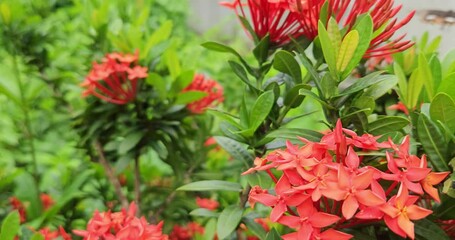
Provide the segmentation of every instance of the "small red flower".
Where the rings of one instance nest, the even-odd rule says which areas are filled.
[[[10,205],[11,205],[13,209],[18,211],[20,218],[20,222],[22,223],[26,221],[26,213],[24,205],[18,198],[13,196],[9,198]]]
[[[195,114],[200,114],[204,112],[208,107],[212,107],[224,101],[223,93],[223,89],[221,85],[215,81],[211,79],[207,78],[201,74],[195,74],[195,75],[191,84],[185,88],[182,92],[197,91],[203,92],[207,94],[206,96],[201,99],[191,103],[187,105],[187,109],[191,112]]]
[[[200,235],[204,234],[204,229],[202,226],[195,222],[191,222],[187,224],[187,226],[174,225],[173,229],[169,237],[170,240],[191,240],[196,234]]]
[[[137,80],[147,78],[147,68],[137,65],[138,57],[138,51],[134,55],[130,54],[111,53],[106,55],[102,60],[102,63],[93,63],[92,69],[81,86],[87,89],[83,92],[83,96],[93,95],[103,100],[116,104],[125,104],[134,100],[136,96],[137,86]]]
[[[40,197],[44,210],[46,210],[53,206],[55,202],[54,202],[53,198],[49,195],[44,193],[42,193],[41,192]]]
[[[203,208],[211,210],[216,210],[218,208],[219,204],[216,200],[206,198],[202,198],[196,197],[196,204],[201,208]]]

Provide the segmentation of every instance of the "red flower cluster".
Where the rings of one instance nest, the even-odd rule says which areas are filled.
[[[113,213],[109,211],[107,212],[101,212],[95,211],[93,218],[87,223],[87,230],[72,230],[76,235],[84,237],[83,240],[96,240],[101,239],[110,240],[128,240],[132,239],[139,240],[167,240],[169,236],[162,234],[162,229],[163,221],[156,225],[149,224],[145,218],[137,218],[135,215],[137,207],[133,201],[129,206],[129,210],[122,209],[122,211]]]
[[[284,45],[290,42],[289,36],[296,38],[300,36],[304,33],[299,24],[299,18],[300,14],[294,12],[290,12],[285,9],[279,1],[263,0],[249,0],[245,3],[243,3],[239,0],[235,0],[231,3],[223,3],[221,4],[235,10],[237,15],[247,19],[247,15],[245,11],[245,7],[248,7],[252,27],[257,37],[261,39],[269,34],[271,45],[278,47]]]
[[[23,223],[26,221],[26,215],[27,217],[26,210],[26,209],[24,205],[18,198],[13,196],[14,197],[10,197],[9,200],[10,204],[14,210],[17,210],[20,216],[20,222]],[[50,195],[43,193],[40,194],[40,199],[42,203],[44,210],[46,210],[53,206],[54,205],[54,201],[52,197]]]
[[[193,239],[197,235],[203,235],[204,233],[204,229],[202,226],[195,222],[191,222],[184,226],[175,225],[169,237],[170,240],[189,240]]]
[[[414,225],[412,221],[424,218],[433,212],[425,208],[431,208],[431,199],[439,203],[438,191],[434,186],[442,181],[450,173],[446,172],[437,173],[428,168],[425,156],[419,158],[414,155],[409,154],[409,137],[406,137],[399,146],[390,141],[382,143],[377,142],[378,137],[367,134],[359,136],[353,131],[343,128],[338,120],[335,130],[325,135],[320,142],[312,142],[302,138],[305,146],[299,147],[288,142],[286,150],[275,150],[263,158],[256,158],[254,167],[243,174],[265,170],[276,183],[274,194],[258,186],[254,186],[249,195],[249,201],[252,206],[257,202],[273,208],[270,215],[271,220],[293,228],[296,232],[282,236],[286,239],[350,239],[350,235],[336,230],[350,227],[360,224],[375,222],[384,220],[387,226],[394,232],[400,236],[414,238]],[[386,158],[374,163],[388,165],[384,172],[371,166],[371,162],[363,162],[363,156],[359,156],[355,149],[366,151],[386,150]],[[278,179],[272,174],[271,169],[276,169],[282,171],[282,175]],[[332,225],[332,227],[322,233],[322,229]]]
[[[218,208],[219,204],[216,200],[205,198],[196,197],[196,203],[200,208],[204,208],[210,210],[216,210]]]
[[[244,8],[248,7],[251,15],[250,22],[257,36],[261,38],[268,34],[270,35],[271,43],[276,46],[281,46],[290,42],[290,37],[296,38],[302,35],[312,41],[318,34],[318,23],[325,0],[249,0],[243,3],[239,0],[235,0],[231,3],[223,3],[223,5],[235,9],[237,15],[246,18],[246,16]],[[392,40],[390,40],[396,31],[409,22],[415,12],[411,12],[402,20],[398,22],[396,16],[400,10],[402,5],[394,7],[394,0],[328,0],[327,16],[332,16],[344,27],[351,29],[356,23],[357,17],[365,13],[369,13],[373,21],[373,31],[377,33],[370,43],[370,46],[364,57],[382,56],[402,51],[408,48],[414,44],[409,41],[403,41],[404,35]]]
[[[137,80],[142,79],[147,77],[147,68],[137,65],[138,57],[138,51],[134,55],[128,54],[112,53],[108,54],[102,59],[102,63],[99,64],[94,61],[92,69],[81,86],[87,89],[83,92],[83,96],[93,95],[103,100],[116,104],[125,104],[135,99],[137,88]]]
[[[52,240],[61,239],[68,240],[72,240],[71,236],[65,232],[65,230],[61,227],[59,227],[59,230],[51,231],[49,228],[45,227],[38,231],[37,232],[41,234],[44,238],[44,240]]]
[[[207,108],[223,102],[224,101],[223,92],[223,88],[219,83],[214,80],[207,78],[201,74],[195,74],[192,83],[183,90],[183,92],[198,91],[206,93],[207,95],[201,99],[191,103],[187,105],[187,109],[191,112],[195,114],[200,114],[204,112]]]

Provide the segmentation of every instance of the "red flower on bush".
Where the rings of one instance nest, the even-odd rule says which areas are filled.
[[[276,184],[275,189],[271,191],[254,185],[249,196],[249,201],[252,207],[258,202],[273,208],[270,215],[271,220],[293,228],[296,232],[283,236],[284,239],[349,239],[350,235],[336,230],[352,227],[361,224],[382,221],[394,232],[403,237],[414,238],[414,226],[411,220],[423,219],[433,211],[426,209],[431,207],[430,197],[439,202],[438,190],[433,186],[443,181],[448,176],[448,172],[437,173],[433,172],[428,168],[425,156],[419,157],[409,154],[409,137],[405,137],[402,143],[398,145],[390,141],[381,143],[377,142],[377,137],[367,134],[359,136],[353,131],[342,128],[340,120],[334,130],[328,133],[317,143],[301,138],[305,145],[301,148],[288,142],[285,150],[275,150],[263,158],[257,158],[254,162],[256,166],[243,173],[247,174],[256,171],[266,171]],[[364,156],[359,156],[358,152],[385,151],[386,159],[378,159],[379,163],[386,161],[387,170],[382,171],[371,166],[371,162],[367,163],[363,162]],[[272,173],[271,168],[282,172],[278,178]]]
[[[81,86],[87,89],[83,92],[83,96],[87,96],[92,95],[105,101],[117,104],[125,104],[134,100],[136,96],[137,86],[137,80],[147,78],[147,68],[137,65],[138,57],[138,51],[134,55],[130,54],[110,53],[103,58],[101,63],[94,63],[92,68],[85,80],[81,85]]]
[[[191,103],[187,105],[187,109],[191,112],[195,114],[200,114],[204,112],[208,107],[212,107],[224,101],[223,93],[223,89],[221,85],[217,82],[211,79],[207,78],[202,74],[195,74],[192,83],[183,90],[183,92],[196,91],[203,92],[207,95],[201,99]]]
[[[196,197],[196,204],[201,208],[203,208],[211,210],[216,210],[218,208],[219,204],[216,200],[206,198],[202,198]]]
[[[20,218],[20,222],[22,223],[26,221],[26,211],[24,205],[18,198],[13,196],[9,198],[10,205],[11,205],[13,209],[18,211]]]
[[[246,19],[248,15],[250,19],[250,24],[259,41],[268,34],[272,45],[278,47],[286,44],[290,42],[290,36],[296,38],[300,36],[304,33],[299,24],[299,14],[294,12],[287,11],[287,9],[283,7],[281,1],[263,0],[247,0],[245,3],[240,0],[235,0],[229,3],[224,2],[223,5],[235,10],[236,14],[240,17]],[[244,27],[247,28],[243,21],[241,21]],[[249,14],[245,13],[248,8]]]
[[[202,226],[195,222],[190,222],[185,226],[175,225],[169,237],[170,240],[189,240],[193,239],[196,235],[196,234],[200,235],[204,234],[204,229]]]
[[[113,213],[109,211],[107,212],[101,212],[95,211],[94,216],[89,220],[86,230],[72,230],[76,235],[84,237],[83,240],[100,239],[115,239],[119,240],[140,239],[166,240],[168,237],[162,233],[162,229],[163,221],[156,225],[149,224],[145,218],[137,218],[135,215],[137,208],[134,202],[129,205],[129,210],[122,209],[122,211]]]
[[[44,210],[46,210],[53,206],[55,202],[54,202],[53,198],[49,195],[44,193],[42,193],[41,192],[40,197]]]

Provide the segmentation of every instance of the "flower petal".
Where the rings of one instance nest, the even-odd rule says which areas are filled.
[[[317,228],[320,228],[328,226],[336,222],[340,219],[340,217],[330,214],[319,212],[315,212],[309,219],[309,221],[312,225],[313,226]]]
[[[356,212],[359,206],[358,202],[354,195],[352,195],[352,194],[348,196],[343,203],[342,207],[342,211],[343,215],[346,219],[350,219]]]
[[[352,238],[353,236],[349,234],[343,232],[337,231],[333,229],[328,229],[328,230],[320,234],[320,239],[323,240],[334,240],[332,239],[341,240],[348,240]]]
[[[412,239],[416,238],[415,237],[414,230],[414,225],[407,217],[402,214],[400,215],[399,215],[397,220],[398,224],[398,225],[406,234],[408,236]]]
[[[416,205],[412,205],[407,207],[407,216],[410,218],[408,219],[417,220],[427,217],[430,213],[431,215],[432,211],[418,206]]]
[[[361,173],[353,178],[352,183],[353,187],[358,190],[362,190],[367,188],[371,183],[373,179],[373,176],[374,172],[370,170],[366,170],[366,171]]]
[[[386,215],[385,217],[384,215],[384,221],[389,228],[391,230],[398,235],[404,238],[406,238],[406,232],[403,231],[399,226],[397,220],[397,218],[393,218]]]
[[[376,206],[385,203],[385,201],[380,197],[370,190],[362,190],[364,191],[359,191],[355,193],[355,195],[358,201],[362,204],[368,206]]]

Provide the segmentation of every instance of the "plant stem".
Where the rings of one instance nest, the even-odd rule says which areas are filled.
[[[135,179],[134,184],[135,197],[135,201],[138,207],[136,214],[139,218],[141,216],[140,203],[140,184],[141,186],[140,179],[140,173],[139,154],[137,154],[137,155],[135,158],[134,175]]]
[[[116,177],[113,170],[112,169],[107,161],[103,152],[102,147],[99,141],[95,140],[94,146],[97,153],[99,157],[99,161],[105,170],[109,181],[114,187],[116,193],[121,203],[123,209],[124,208],[128,208],[128,201],[126,197],[122,192],[120,183]]]

